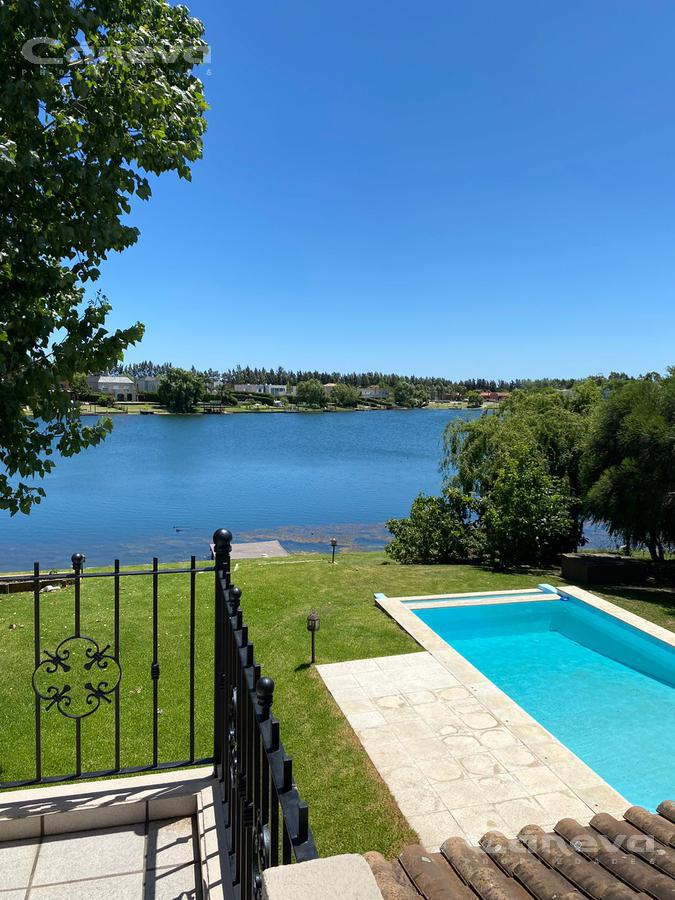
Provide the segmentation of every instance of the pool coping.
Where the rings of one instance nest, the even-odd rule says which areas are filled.
[[[503,603],[549,601],[571,597],[605,613],[670,646],[675,647],[675,634],[584,589],[569,585],[553,587],[547,584],[539,584],[536,589],[525,589],[539,591],[528,596],[523,590],[517,590],[489,593],[489,600],[485,600],[486,592],[390,597],[382,593],[374,593],[375,602],[425,649],[433,653],[433,648],[426,645],[431,641],[435,648],[440,640],[443,648],[452,649],[449,644],[439,637],[416,616],[407,616],[402,614],[413,609],[472,606],[484,603],[491,605]],[[482,673],[475,671],[483,677]]]

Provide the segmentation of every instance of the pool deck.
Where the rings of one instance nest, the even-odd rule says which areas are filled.
[[[376,602],[421,645],[423,652],[317,666],[321,677],[426,849],[435,852],[451,833],[475,842],[487,831],[497,831],[514,838],[525,821],[537,822],[547,831],[560,819],[573,818],[585,826],[599,810],[620,817],[630,804],[604,780],[418,618],[404,601],[412,598],[389,598],[376,594]],[[576,587],[563,590],[674,646],[675,635]],[[465,603],[476,603],[476,596],[466,595]]]

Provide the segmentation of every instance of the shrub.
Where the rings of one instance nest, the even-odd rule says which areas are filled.
[[[386,524],[394,539],[386,547],[386,553],[399,563],[452,563],[476,561],[482,557],[484,541],[480,519],[481,502],[455,488],[450,488],[440,497],[421,494],[413,501],[409,518],[391,519]]]

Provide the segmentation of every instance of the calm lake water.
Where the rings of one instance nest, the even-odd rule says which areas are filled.
[[[209,557],[208,543],[215,528],[228,526],[237,540],[280,539],[289,550],[311,549],[328,552],[328,540],[334,534],[342,547],[381,548],[387,540],[385,520],[406,515],[418,492],[437,492],[442,481],[438,469],[445,425],[457,417],[472,418],[481,413],[473,410],[414,410],[318,414],[240,414],[220,416],[116,416],[113,432],[100,447],[91,448],[70,459],[60,460],[46,483],[47,497],[28,517],[0,513],[0,571],[30,568],[37,558],[44,567],[68,567],[72,552],[83,551],[89,564],[110,564],[117,556],[125,563],[147,562],[154,555],[165,561]],[[607,538],[599,530],[590,537],[593,546],[606,546]]]
[[[118,557],[125,563],[145,562],[155,554],[166,561],[208,556],[208,540],[216,527],[228,526],[238,540],[279,537],[289,549],[328,549],[325,545],[334,531],[342,546],[381,547],[386,539],[383,524],[387,518],[406,515],[417,493],[438,491],[441,481],[438,470],[443,430],[453,418],[480,415],[474,410],[412,410],[319,414],[245,414],[185,417],[117,416],[113,431],[103,444],[61,461],[45,484],[48,496],[28,517],[0,515],[0,570],[27,568],[38,558],[45,567],[67,566],[73,551],[85,552],[88,563],[104,564]]]

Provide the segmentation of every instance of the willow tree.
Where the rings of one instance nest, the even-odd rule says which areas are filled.
[[[31,482],[53,470],[55,455],[70,455],[101,441],[111,426],[109,420],[85,428],[66,387],[77,372],[104,370],[119,362],[125,348],[142,338],[142,324],[109,332],[104,325],[111,306],[104,296],[91,292],[107,254],[130,247],[138,238],[138,230],[124,221],[134,196],[147,201],[151,193],[148,175],[172,171],[189,180],[191,163],[201,156],[205,106],[202,84],[192,71],[207,51],[201,22],[191,17],[186,8],[161,0],[4,0],[0,5],[0,467],[0,508],[27,513],[44,495],[44,488]]]

